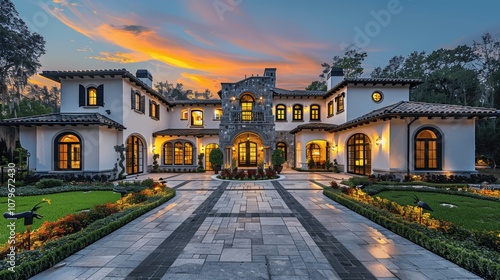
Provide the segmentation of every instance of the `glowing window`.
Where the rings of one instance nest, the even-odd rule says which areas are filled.
[[[194,126],[203,126],[203,111],[199,110],[192,110],[191,113],[191,125]]]
[[[92,87],[91,87],[87,89],[88,105],[89,106],[97,106],[97,92],[96,88]]]
[[[286,106],[282,104],[280,104],[276,106],[276,120],[286,120]]]

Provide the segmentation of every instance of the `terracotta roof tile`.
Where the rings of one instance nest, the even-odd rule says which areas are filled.
[[[60,83],[62,79],[69,78],[80,77],[82,78],[86,76],[91,77],[120,76],[123,78],[128,78],[130,82],[135,84],[153,96],[157,97],[160,101],[168,105],[169,105],[169,101],[165,97],[149,86],[127,70],[123,68],[124,69],[114,69],[92,70],[86,70],[64,71],[42,71],[41,76],[45,77],[54,81]]]
[[[98,113],[52,113],[52,114],[6,119],[0,122],[0,125],[9,126],[18,126],[22,125],[29,126],[36,125],[34,126],[45,125],[96,125],[112,127],[121,130],[126,128],[118,122],[113,121],[113,120]]]
[[[201,137],[206,136],[219,135],[219,129],[198,129],[195,128],[191,129],[167,129],[155,132],[153,135],[154,137],[159,136],[190,136]]]
[[[212,104],[219,105],[221,104],[221,100],[219,99],[190,99],[188,100],[179,100],[169,101],[172,106],[179,105],[205,105]]]
[[[329,130],[334,128],[338,126],[334,124],[320,123],[309,123],[307,124],[303,124],[298,126],[290,131],[291,134],[294,134],[301,131],[302,130],[306,129],[315,130]]]
[[[305,90],[289,90],[277,88],[275,88],[272,90],[275,96],[322,96],[326,93],[325,91]]]
[[[407,101],[402,101],[397,103],[378,109],[335,127],[330,129],[331,132],[342,130],[363,123],[385,118],[398,117],[441,117],[439,118],[455,117],[459,118],[464,117],[470,118],[475,117],[496,117],[500,116],[500,112],[496,109],[492,108],[475,107],[456,105],[419,102]]]

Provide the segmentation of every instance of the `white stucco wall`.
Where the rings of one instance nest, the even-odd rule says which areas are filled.
[[[297,144],[295,154],[296,152],[296,163],[295,167],[298,168],[307,169],[306,145],[310,142],[317,140],[321,140],[326,141],[330,143],[330,148],[327,152],[329,153],[330,160],[331,162],[335,158],[331,148],[332,144],[333,134],[323,131],[315,131],[305,130],[295,134],[296,136],[296,142]],[[323,154],[323,148],[322,150],[322,156],[327,156]]]
[[[272,112],[274,117],[275,125],[277,131],[290,130],[294,129],[299,125],[306,124],[312,122],[329,123],[329,119],[327,119],[327,111],[325,105],[325,100],[320,97],[298,98],[279,98],[275,97],[273,100]],[[286,121],[276,121],[276,105],[281,104],[286,105]],[[298,104],[303,106],[303,121],[293,121],[293,105]],[[316,104],[320,106],[320,121],[311,121],[310,116],[310,108],[312,104]]]
[[[349,85],[346,94],[345,106],[346,110],[346,121],[349,121],[377,109],[402,101],[409,101],[409,86],[394,86],[390,85],[373,87],[369,86],[359,86]],[[383,100],[377,103],[372,100],[372,93],[375,91],[380,91],[383,95]]]

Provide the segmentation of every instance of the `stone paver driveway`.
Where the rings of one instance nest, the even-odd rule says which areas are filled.
[[[227,182],[212,180],[208,174],[168,174],[167,184],[177,190],[177,196],[172,200],[62,261],[65,265],[57,269],[53,268],[37,275],[33,279],[223,279],[451,279],[481,279],[473,274],[393,233],[323,196],[321,188],[309,180],[314,180],[327,184],[332,180],[338,180],[348,175],[326,173],[318,174],[291,172],[285,172],[286,179],[272,182]]]

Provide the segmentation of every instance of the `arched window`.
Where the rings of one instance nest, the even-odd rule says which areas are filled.
[[[203,126],[203,111],[199,110],[192,110],[191,113],[191,125],[194,126]]]
[[[293,106],[293,120],[303,120],[303,106],[299,104],[297,104]]]
[[[306,154],[307,162],[309,162],[312,158],[315,163],[319,163],[321,159],[321,150],[320,146],[316,143],[313,142],[313,143],[308,144],[306,147]]]
[[[187,165],[192,165],[193,163],[193,146],[191,143],[187,142],[184,145],[184,164]]]
[[[55,170],[81,170],[81,142],[78,136],[74,134],[70,133],[64,133],[57,137],[55,143]]]
[[[183,120],[188,120],[188,109],[182,109],[181,111],[181,115],[180,119]]]
[[[442,157],[441,153],[442,149],[442,139],[441,135],[437,129],[431,128],[423,128],[416,134],[415,141],[415,148],[414,152],[415,156],[415,170],[442,170]]]
[[[310,106],[310,120],[320,120],[320,106],[315,104]]]
[[[278,104],[277,106],[276,104],[276,120],[278,121],[282,120],[286,120],[286,106],[282,104]]]
[[[168,142],[164,144],[164,164],[167,165],[172,165],[173,163],[173,144],[170,142]]]
[[[278,142],[276,145],[276,149],[282,150],[284,155],[285,161],[287,160],[287,147],[286,143],[282,142]]]
[[[89,87],[87,90],[87,101],[88,99],[87,105],[90,106],[96,106],[97,104],[97,89],[94,87]]]
[[[210,144],[208,144],[205,148],[205,169],[208,170],[213,170],[209,161],[209,156],[210,152],[214,149],[217,149],[219,147],[218,144],[212,143]]]
[[[182,165],[183,163],[183,152],[184,154],[183,148],[183,144],[179,142],[175,142],[174,147],[174,165]]]
[[[250,95],[248,94],[244,94],[240,99],[240,104],[242,113],[242,117],[241,120],[244,121],[253,121],[252,110],[254,102],[254,98]]]
[[[358,133],[350,137],[347,144],[347,155],[348,167],[347,172],[351,173],[363,175],[371,175],[371,146],[370,139],[364,134]]]
[[[128,175],[132,174],[143,173],[143,161],[144,143],[139,137],[132,135],[127,139],[126,152],[126,171]]]

